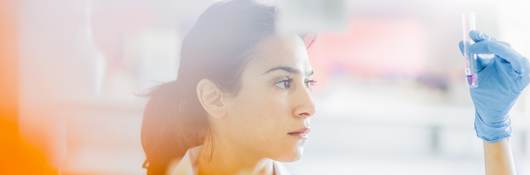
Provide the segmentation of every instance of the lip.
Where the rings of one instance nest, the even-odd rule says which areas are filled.
[[[305,138],[304,139],[308,137],[309,132],[311,131],[310,128],[306,127],[299,129],[286,133],[288,134],[288,135],[301,138]]]

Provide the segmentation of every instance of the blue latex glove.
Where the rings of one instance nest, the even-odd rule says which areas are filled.
[[[478,82],[478,87],[470,89],[471,93],[471,97],[475,108],[475,128],[477,136],[488,142],[496,142],[505,138],[511,136],[511,130],[509,112],[517,99],[529,82],[529,77],[530,66],[527,59],[512,49],[508,44],[495,40],[481,32],[471,31],[469,36],[476,42],[468,47],[468,54],[496,54],[492,59],[477,58]],[[460,51],[463,52],[463,43],[460,41]]]

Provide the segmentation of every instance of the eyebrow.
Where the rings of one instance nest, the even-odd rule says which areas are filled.
[[[265,74],[275,71],[284,71],[290,73],[296,74],[300,74],[301,71],[298,69],[292,67],[286,66],[277,66],[279,67],[275,67],[270,69],[263,73]],[[314,72],[312,69],[311,71],[306,73],[306,76],[310,76],[314,74]]]

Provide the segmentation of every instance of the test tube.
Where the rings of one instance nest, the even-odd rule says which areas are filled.
[[[466,59],[465,64],[466,65],[465,70],[466,80],[470,88],[474,88],[478,87],[478,86],[477,63],[476,65],[477,55],[475,54],[468,54],[467,55],[469,46],[475,42],[470,38],[469,33],[471,31],[476,29],[475,22],[476,18],[475,13],[471,12],[469,13],[463,13],[462,16],[462,35],[463,39],[462,41],[464,42],[463,49],[464,55]]]

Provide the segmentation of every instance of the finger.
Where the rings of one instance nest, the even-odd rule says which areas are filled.
[[[491,39],[493,38],[488,35],[482,32],[474,30],[473,30],[469,32],[469,35],[471,39],[475,42],[480,42],[486,40],[493,40]]]
[[[467,53],[468,52],[469,55],[469,48],[473,43],[469,41],[466,43],[463,42],[465,41],[460,41],[459,43],[459,47],[460,53],[464,56],[465,56],[464,53],[464,49],[466,48],[464,48],[467,44],[468,49]]]
[[[509,47],[496,41],[493,41],[489,40],[491,41],[486,41],[478,42],[470,46],[468,50],[468,54],[472,55],[473,54],[490,54],[492,53],[496,55],[501,59],[505,61],[510,63],[515,71],[521,71],[521,68],[522,56]]]
[[[490,51],[498,56],[511,64],[514,69],[518,72],[521,72],[522,65],[521,65],[524,61],[525,58],[511,48],[505,45],[498,42],[492,42],[487,45]]]
[[[468,55],[477,54],[490,54],[493,52],[489,50],[488,45],[489,43],[490,45],[491,41],[481,41],[473,44],[468,45],[467,52]]]

